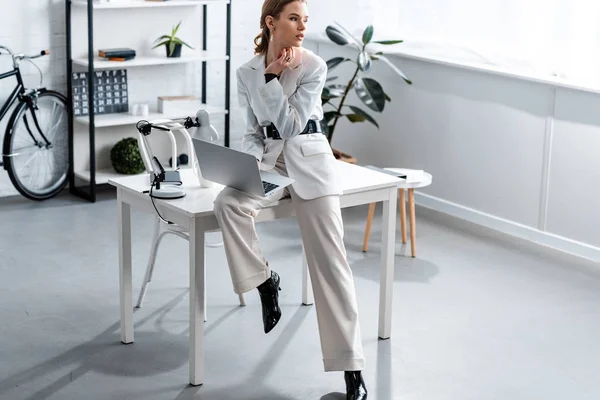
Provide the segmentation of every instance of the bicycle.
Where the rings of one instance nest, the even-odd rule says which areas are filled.
[[[69,116],[66,97],[57,92],[43,88],[43,75],[40,69],[32,60],[49,54],[48,50],[41,51],[38,55],[15,54],[6,47],[0,45],[0,55],[8,55],[12,56],[13,70],[0,74],[0,80],[15,76],[18,83],[0,110],[0,121],[6,116],[12,106],[16,105],[7,125],[3,144],[2,165],[7,172],[12,183],[21,195],[33,200],[43,200],[51,198],[60,192],[68,182],[69,158],[68,130]],[[19,61],[30,61],[40,71],[40,87],[36,89],[25,88],[19,66]]]

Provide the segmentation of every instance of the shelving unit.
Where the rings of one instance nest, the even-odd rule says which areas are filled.
[[[172,0],[161,2],[155,1],[157,2],[138,0],[127,1],[129,2],[95,3],[93,5],[94,9],[114,9],[137,8],[152,8],[175,7],[195,6],[216,3],[227,3],[230,1],[212,0]],[[72,0],[73,6],[86,7],[88,3],[87,0]]]
[[[228,57],[216,54],[212,54],[207,52],[202,52],[201,54],[192,56],[184,56],[175,58],[140,56],[132,60],[118,62],[120,61],[109,61],[105,59],[97,57],[94,57],[94,69],[96,70],[117,69],[134,67],[149,66],[168,65],[189,63],[201,61],[203,62],[207,61],[226,60],[229,58]],[[72,60],[74,65],[85,67],[89,67],[89,60],[82,58],[76,58]]]
[[[229,135],[230,125],[229,110],[230,106],[231,0],[171,0],[162,2],[137,0],[96,3],[92,0],[66,0],[67,77],[70,115],[69,128],[70,192],[94,203],[96,199],[96,185],[107,183],[110,178],[121,175],[97,163],[97,138],[106,142],[111,136],[119,136],[119,130],[130,129],[130,133],[135,131],[135,124],[142,119],[150,120],[166,118],[172,119],[193,116],[200,107],[207,109],[212,116],[224,116],[224,145],[229,147]],[[168,114],[159,113],[150,105],[150,114],[144,117],[134,116],[124,113],[95,115],[94,110],[94,88],[92,78],[88,83],[88,116],[73,117],[72,78],[74,72],[86,71],[90,77],[98,70],[127,69],[129,78],[133,71],[150,71],[157,68],[183,68],[192,63],[201,63],[201,93],[197,107],[187,107]],[[130,45],[122,45],[119,36],[111,42],[112,26],[125,25],[128,32],[123,39],[129,35],[158,36],[166,32],[156,30],[152,23],[146,22],[143,18],[157,18],[166,13],[181,13],[185,16],[199,15],[201,6],[201,20],[197,24],[200,29],[197,38],[202,37],[201,46],[179,58],[168,58],[156,52],[147,51],[147,42],[139,49]],[[207,51],[208,5],[221,4],[226,8],[226,25],[219,24],[215,29],[225,29],[225,52]],[[207,104],[207,62],[225,62],[225,77],[224,106],[216,107]],[[138,54],[135,59],[122,62],[108,61],[97,56],[98,49],[104,47],[134,47]],[[76,165],[75,156],[81,156],[82,148],[75,149],[77,139],[79,147],[82,138],[89,141],[89,162],[87,166]],[[105,17],[104,21],[95,24],[94,12],[106,16],[108,12],[111,17]],[[153,86],[153,81],[142,81],[144,92]],[[129,82],[129,104],[131,108],[131,90],[133,85]],[[108,34],[95,38],[103,28]],[[87,28],[87,39],[81,36]],[[156,97],[165,94],[156,92]],[[88,146],[85,142],[85,154]]]
[[[161,119],[176,119],[194,115],[199,108],[204,108],[212,115],[227,114],[229,110],[209,106],[205,104],[198,104],[198,107],[181,109],[177,112],[169,114],[165,114],[156,112],[150,112],[148,116],[142,118],[148,120]],[[107,114],[95,116],[95,127],[107,127],[127,125],[132,125],[137,123],[142,117],[134,116],[124,113],[117,113],[115,114]],[[85,117],[76,117],[75,121],[82,124],[89,124],[89,120],[87,116]]]

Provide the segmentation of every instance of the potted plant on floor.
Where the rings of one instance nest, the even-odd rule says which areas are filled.
[[[371,110],[380,113],[384,110],[386,101],[392,100],[385,92],[381,84],[374,79],[362,76],[371,71],[373,62],[381,60],[387,64],[408,84],[413,84],[401,70],[396,67],[381,51],[375,52],[368,50],[367,46],[372,43],[383,45],[391,45],[404,42],[399,40],[372,41],[374,29],[370,24],[364,31],[360,41],[354,37],[337,22],[336,26],[328,26],[325,31],[329,39],[338,45],[354,47],[358,52],[356,59],[341,57],[335,57],[327,61],[328,70],[329,72],[341,64],[347,62],[352,62],[356,64],[356,68],[350,80],[345,84],[330,83],[325,85],[321,95],[322,103],[324,110],[324,127],[329,143],[331,143],[339,118],[346,117],[351,123],[369,122],[379,128],[378,123],[370,114],[357,106],[344,104],[350,91],[354,90],[359,99]],[[336,149],[332,149],[336,158],[352,163],[356,163],[356,159]],[[335,81],[338,77],[327,77],[327,82]],[[336,101],[340,99],[338,105],[331,101]],[[328,112],[326,107],[332,108]]]
[[[163,45],[165,46],[166,50],[167,57],[181,57],[181,50],[183,45],[184,45],[192,49],[194,48],[192,47],[176,36],[178,30],[181,24],[181,20],[172,30],[170,35],[163,35],[156,39],[154,43],[160,42],[154,46],[153,49]]]

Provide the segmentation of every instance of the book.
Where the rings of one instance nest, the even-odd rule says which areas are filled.
[[[107,58],[116,57],[120,58],[135,57],[136,53],[136,51],[130,48],[112,48],[108,49],[103,49],[99,50],[99,56],[102,57]]]
[[[135,58],[135,56],[131,56],[133,57],[108,57],[108,60],[111,61],[119,61],[121,62],[131,60]]]

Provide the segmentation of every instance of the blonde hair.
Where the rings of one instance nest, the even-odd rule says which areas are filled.
[[[265,54],[267,53],[269,41],[271,37],[271,33],[269,29],[266,25],[266,17],[271,16],[276,19],[279,19],[280,14],[287,5],[295,1],[299,1],[303,3],[307,3],[307,0],[265,0],[262,7],[260,26],[262,32],[256,36],[254,40],[255,48],[255,54]]]

